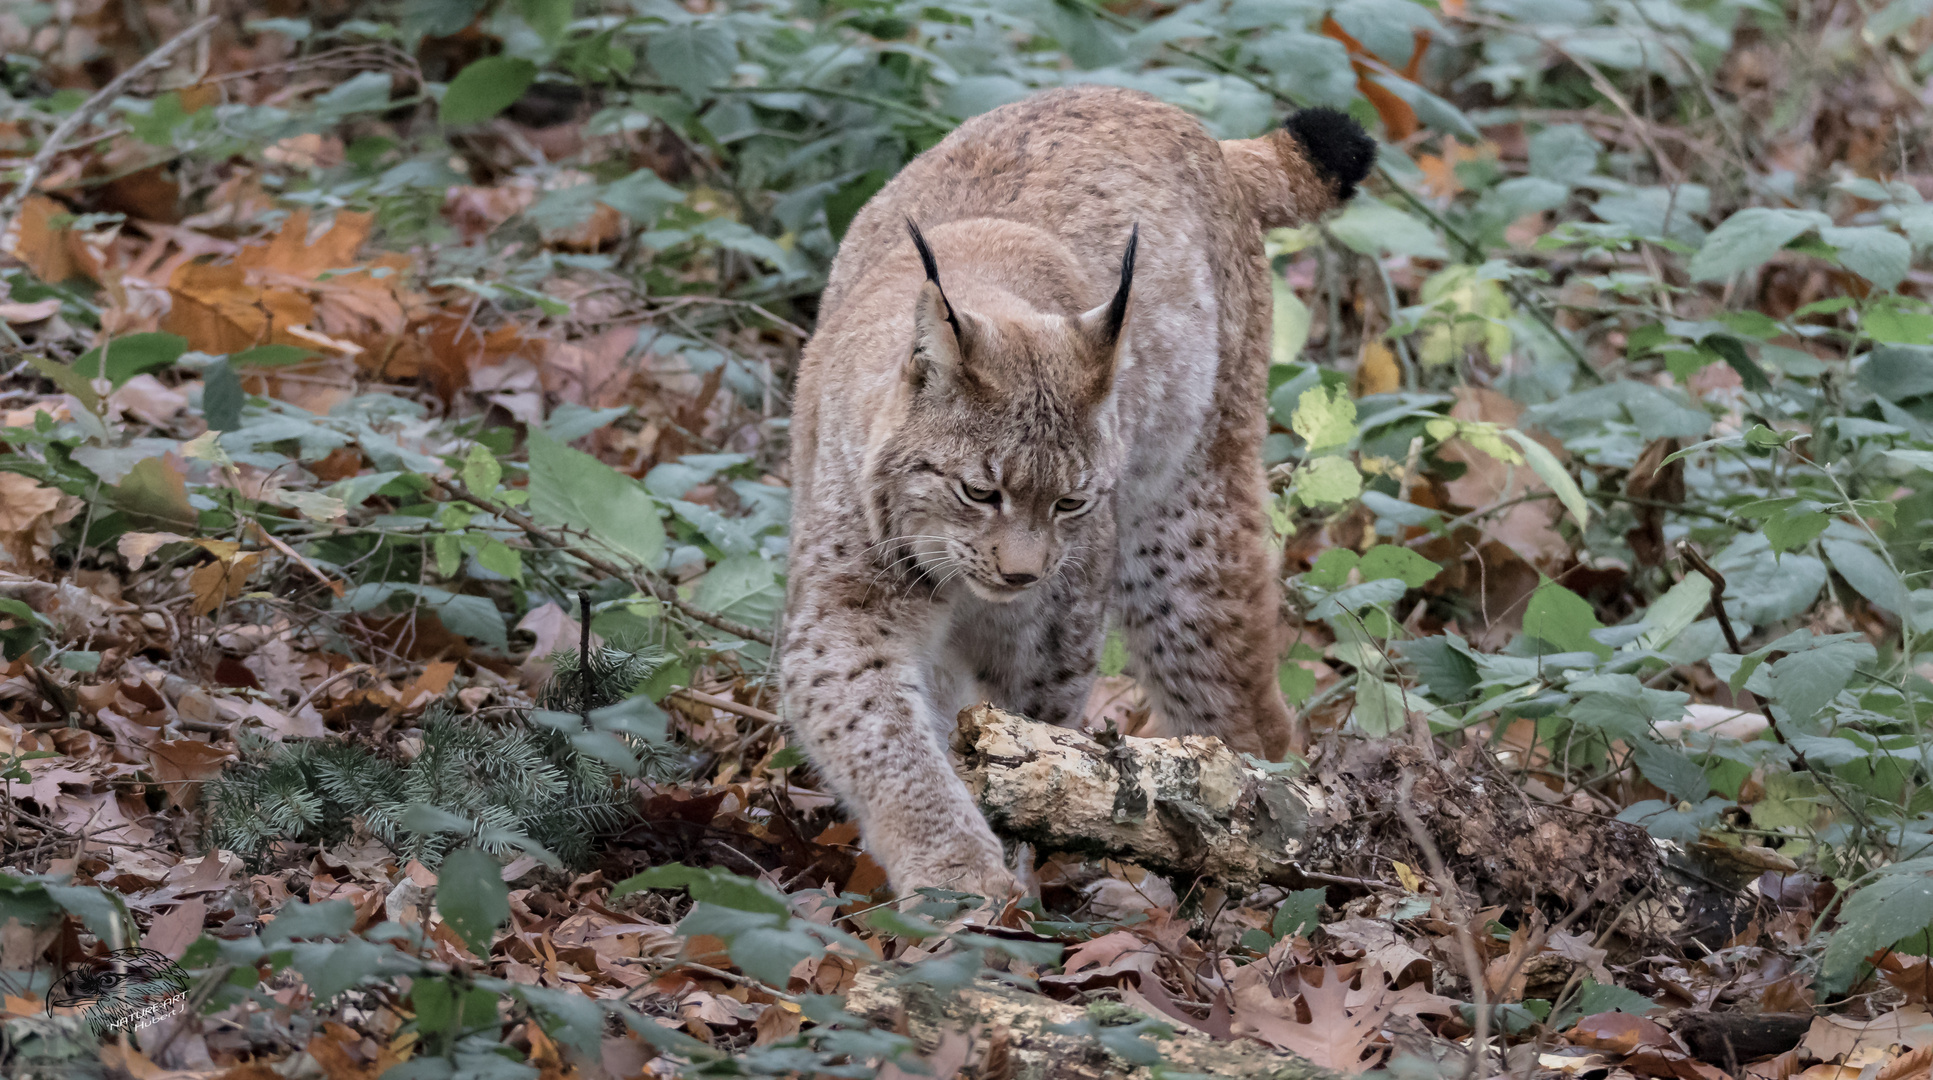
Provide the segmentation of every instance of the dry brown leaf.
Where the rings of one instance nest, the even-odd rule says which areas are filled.
[[[200,937],[208,910],[207,903],[197,897],[178,904],[166,913],[156,917],[141,940],[142,947],[154,950],[178,960],[190,945]]]
[[[26,264],[36,277],[45,282],[60,283],[79,275],[80,267],[69,252],[64,230],[53,228],[52,219],[69,211],[62,204],[44,196],[35,195],[28,198],[16,213],[9,252]]]
[[[131,572],[140,570],[148,557],[168,543],[188,542],[190,538],[171,532],[129,532],[122,534],[117,543],[117,549],[128,561]]]
[[[1390,1014],[1390,1006],[1377,995],[1353,1012],[1346,1005],[1350,991],[1340,969],[1332,964],[1322,967],[1323,983],[1315,984],[1303,979],[1301,997],[1309,1012],[1310,1022],[1300,1023],[1293,1000],[1274,997],[1260,978],[1236,987],[1233,1017],[1237,1032],[1252,1034],[1276,1047],[1304,1056],[1318,1065],[1351,1074],[1365,1072],[1374,1061],[1363,1056],[1374,1041],[1384,1019]]]
[[[1857,1021],[1831,1015],[1817,1016],[1801,1045],[1802,1050],[1822,1061],[1841,1061],[1870,1048],[1885,1048],[1898,1045],[1911,1049],[1933,1044],[1933,1016],[1924,1005],[1911,1005],[1868,1021]]]
[[[1664,1028],[1651,1020],[1621,1012],[1607,1012],[1584,1017],[1566,1034],[1571,1044],[1623,1054],[1631,1054],[1642,1048],[1675,1047],[1674,1041]]]
[[[248,579],[261,563],[261,553],[250,551],[231,560],[217,559],[197,567],[188,578],[194,597],[191,609],[196,616],[206,616],[224,603],[238,598],[244,592]]]
[[[155,741],[149,747],[151,763],[157,782],[166,791],[173,805],[191,809],[197,802],[201,782],[212,779],[220,774],[225,763],[234,757],[229,749],[193,739]]]

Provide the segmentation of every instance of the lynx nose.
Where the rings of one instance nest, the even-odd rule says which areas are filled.
[[[1038,580],[1038,576],[1031,573],[1002,573],[1002,579],[1005,584],[1015,587],[1024,587]]]

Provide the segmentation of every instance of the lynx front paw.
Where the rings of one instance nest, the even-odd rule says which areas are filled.
[[[1004,865],[997,847],[990,853],[974,847],[951,852],[923,853],[908,860],[906,866],[889,868],[893,882],[903,896],[912,896],[918,888],[929,887],[986,897],[998,905],[1018,891],[1018,883],[1013,873]]]

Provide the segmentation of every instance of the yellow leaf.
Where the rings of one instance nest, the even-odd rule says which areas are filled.
[[[198,616],[208,615],[221,605],[240,596],[245,590],[247,581],[261,561],[260,553],[250,552],[230,562],[219,560],[203,564],[190,575],[189,584],[194,594],[193,613]]]
[[[1394,354],[1390,348],[1379,340],[1370,339],[1364,341],[1354,379],[1353,394],[1357,397],[1393,392],[1401,387],[1401,370]]]
[[[119,551],[128,561],[130,570],[140,570],[149,556],[168,543],[187,542],[189,538],[170,532],[128,532],[120,537],[117,546]]]
[[[1396,872],[1399,882],[1406,891],[1412,893],[1418,893],[1422,891],[1424,884],[1424,880],[1416,870],[1404,862],[1392,861],[1392,865]]]

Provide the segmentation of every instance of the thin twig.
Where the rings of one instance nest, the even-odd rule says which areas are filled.
[[[308,691],[298,702],[290,712],[290,716],[296,716],[330,687],[341,680],[371,669],[371,664],[355,664],[333,673]]]
[[[1462,1078],[1468,1080],[1475,1077],[1487,1056],[1489,1013],[1488,992],[1481,963],[1469,925],[1472,916],[1437,847],[1427,833],[1413,807],[1411,798],[1417,777],[1414,772],[1405,772],[1400,785],[1397,810],[1412,838],[1422,850],[1429,865],[1432,877],[1450,911],[1471,988],[1475,1010],[1472,1052],[1466,1058]]]
[[[95,114],[115,100],[135,81],[162,67],[177,53],[213,29],[222,19],[218,16],[210,16],[195,23],[110,81],[56,127],[24,169],[14,187],[0,202],[0,236],[10,231],[14,215],[36,186],[41,176],[71,137],[91,120]]]
[[[686,687],[674,691],[672,696],[683,696],[694,702],[768,724],[778,724],[782,721],[777,715],[753,706],[744,705],[731,699],[699,691]]]

